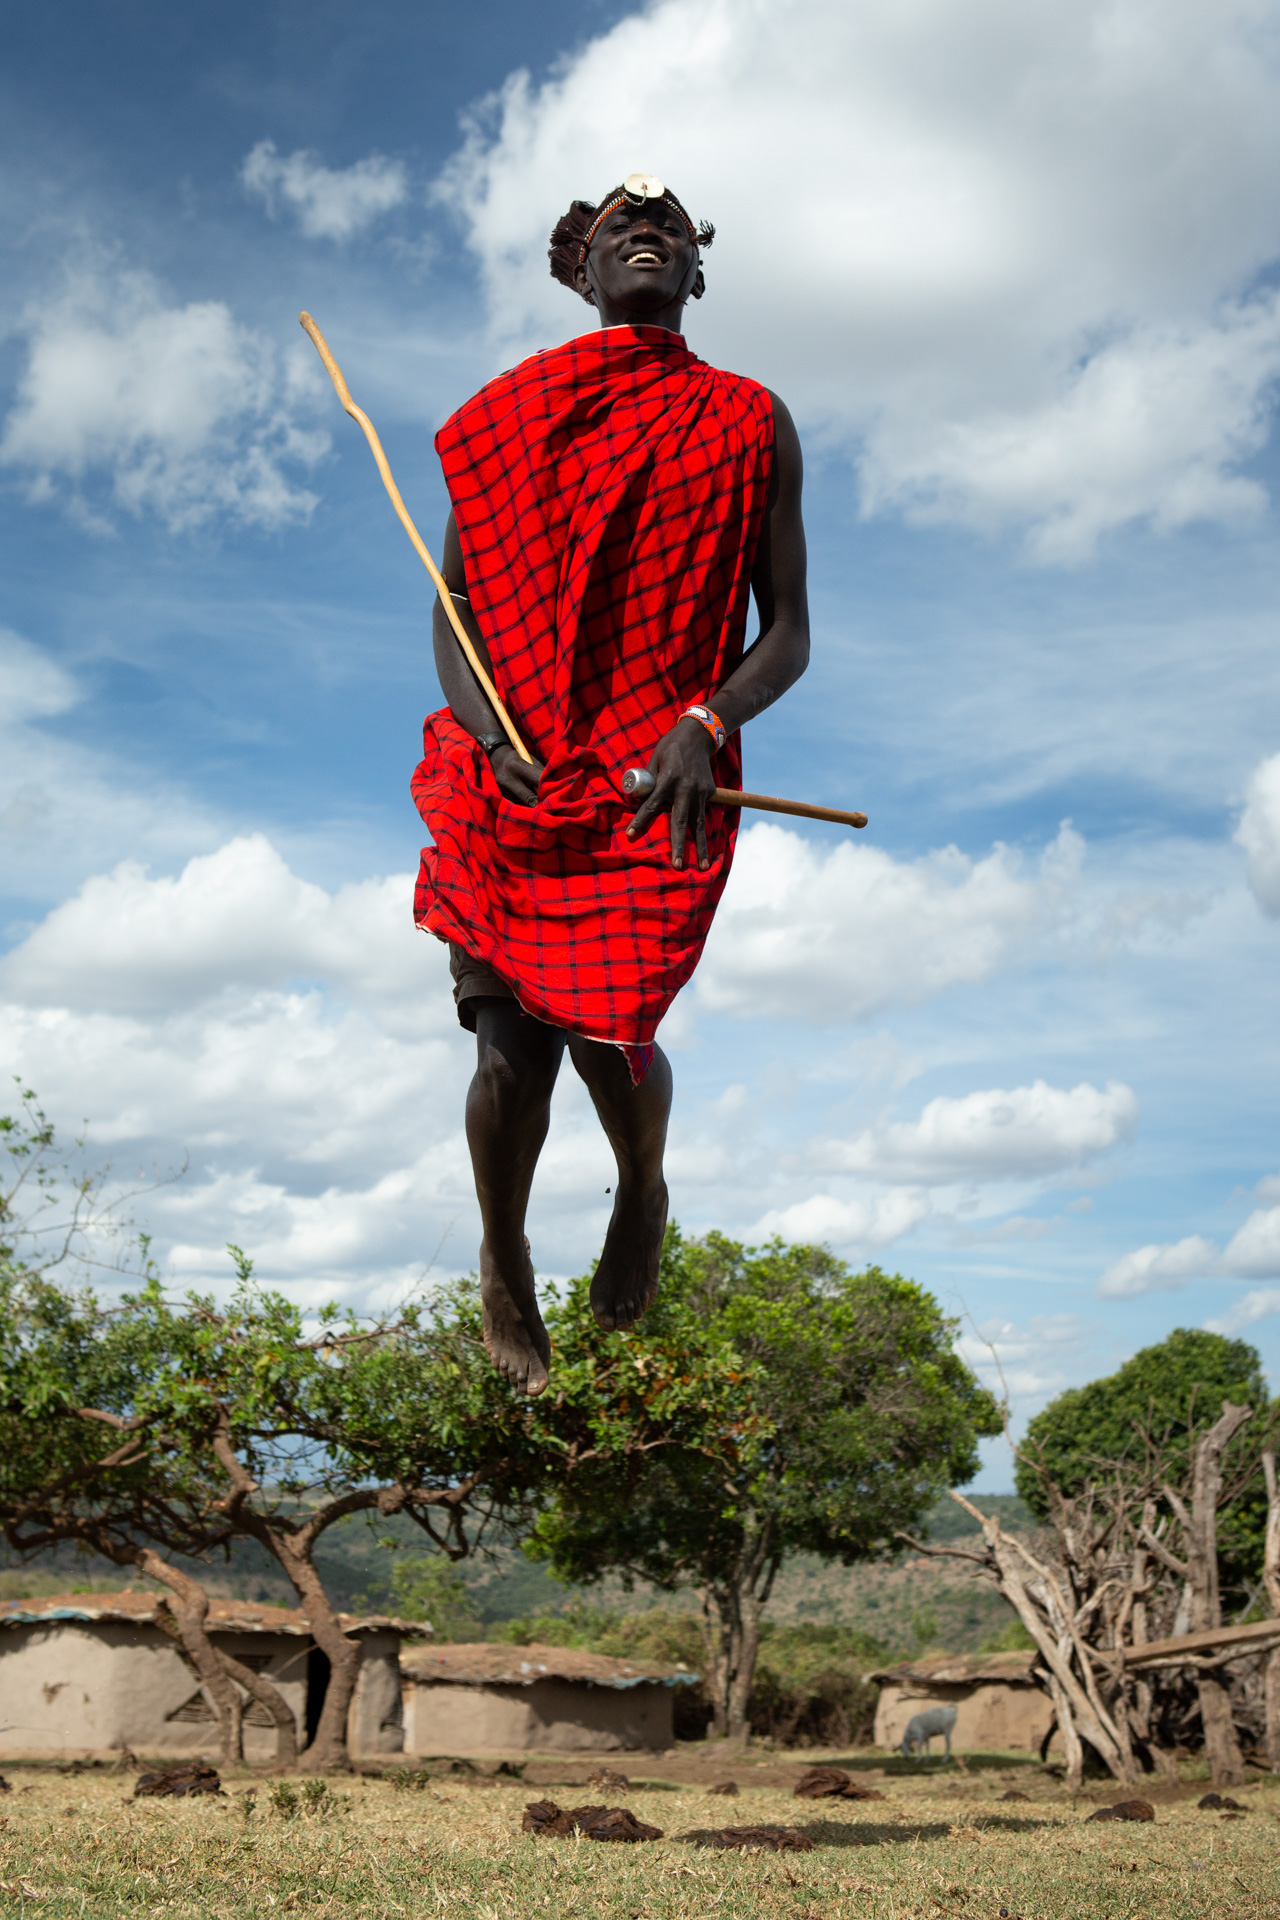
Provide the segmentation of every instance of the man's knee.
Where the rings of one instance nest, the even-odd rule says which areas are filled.
[[[521,1015],[513,1003],[500,1002],[488,1005],[477,1020],[477,1085],[487,1102],[494,1107],[520,1110],[544,1106],[551,1099],[563,1052],[564,1036],[554,1029]]]

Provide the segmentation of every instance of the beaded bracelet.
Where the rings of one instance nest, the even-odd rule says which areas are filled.
[[[718,751],[724,744],[727,737],[726,729],[716,714],[707,705],[695,704],[686,708],[678,718],[692,718],[698,721],[712,737],[714,744],[714,749]]]

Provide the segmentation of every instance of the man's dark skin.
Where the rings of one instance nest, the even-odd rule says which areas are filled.
[[[654,1302],[667,1208],[663,1155],[672,1094],[671,1066],[659,1048],[640,1086],[633,1086],[622,1049],[549,1026],[524,1014],[512,999],[472,999],[479,1061],[467,1098],[466,1125],[483,1225],[480,1271],[487,1348],[496,1367],[521,1393],[538,1394],[546,1388],[551,1347],[539,1311],[524,1223],[532,1179],[549,1124],[551,1096],[566,1046],[614,1150],[618,1171],[613,1213],[589,1295],[597,1321],[605,1330],[630,1326]],[[784,404],[773,394],[774,453],[767,508],[751,581],[761,632],[730,676],[706,697],[730,735],[777,699],[805,672],[809,654],[805,540],[801,516],[802,458],[795,427]],[[680,334],[685,301],[703,295],[698,251],[680,214],[659,199],[623,205],[603,222],[577,275],[579,289],[597,309],[602,327],[653,325]],[[708,868],[704,810],[714,786],[711,736],[700,723],[685,718],[661,738],[648,764],[657,784],[627,829],[638,840],[662,812],[670,815],[671,864],[682,869],[690,840],[700,868]],[[499,725],[437,600],[433,620],[434,655],[442,691],[456,720],[477,738]],[[460,541],[452,512],[445,532],[442,572],[486,670],[490,666],[485,641],[469,605]],[[500,791],[517,804],[534,804],[544,765],[524,763],[511,746],[499,746],[490,757]]]

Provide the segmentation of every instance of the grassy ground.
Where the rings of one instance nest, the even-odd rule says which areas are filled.
[[[739,1798],[710,1797],[705,1786],[668,1777],[692,1769],[658,1758],[621,1760],[635,1784],[620,1799],[667,1835],[661,1842],[634,1846],[532,1839],[519,1832],[524,1803],[545,1796],[571,1806],[601,1797],[584,1789],[584,1764],[547,1761],[526,1768],[526,1783],[444,1774],[408,1791],[368,1777],[284,1783],[294,1803],[281,1806],[281,1782],[231,1777],[226,1800],[134,1801],[132,1772],[58,1770],[5,1764],[12,1790],[0,1796],[0,1912],[36,1916],[228,1916],[378,1917],[442,1915],[494,1920],[566,1915],[601,1920],[809,1920],[1022,1916],[1022,1920],[1245,1920],[1280,1913],[1280,1785],[1267,1781],[1236,1792],[1250,1813],[1234,1820],[1196,1808],[1203,1780],[1157,1796],[1154,1825],[1083,1824],[1088,1811],[1119,1796],[1101,1783],[1076,1800],[1023,1756],[968,1756],[969,1773],[906,1774],[883,1757],[860,1755],[852,1764],[887,1795],[882,1803],[803,1802],[788,1790],[802,1763],[751,1754],[720,1765],[740,1782]],[[794,1824],[817,1842],[812,1853],[743,1856],[705,1851],[696,1837],[723,1824]],[[1030,1802],[1001,1802],[1011,1784],[1031,1796]]]

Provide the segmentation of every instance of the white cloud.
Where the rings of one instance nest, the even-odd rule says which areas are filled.
[[[921,1222],[930,1212],[928,1196],[908,1189],[892,1189],[866,1201],[842,1199],[822,1193],[788,1206],[768,1210],[748,1231],[746,1238],[757,1244],[777,1235],[788,1241],[872,1250],[888,1246]]]
[[[1027,1087],[978,1091],[960,1098],[937,1097],[926,1105],[918,1121],[883,1125],[846,1142],[830,1141],[822,1152],[827,1164],[843,1171],[929,1185],[1042,1178],[1084,1165],[1134,1135],[1139,1103],[1129,1087],[1112,1082],[1104,1090],[1085,1083],[1066,1091],[1039,1080]]]
[[[12,729],[34,720],[45,719],[66,712],[77,704],[80,696],[73,678],[66,670],[12,629],[2,628],[0,632],[0,725]]]
[[[480,264],[503,356],[590,325],[590,315],[547,276],[546,233],[572,196],[594,196],[634,166],[654,167],[719,234],[708,260],[708,296],[689,323],[697,350],[779,387],[804,418],[860,458],[865,502],[978,525],[1026,525],[1041,558],[1078,558],[1105,529],[1144,519],[1163,529],[1201,518],[1231,521],[1256,511],[1260,490],[1236,468],[1262,441],[1280,359],[1280,306],[1252,288],[1280,251],[1280,205],[1269,188],[1280,162],[1280,65],[1260,0],[1054,0],[1030,9],[1016,0],[846,6],[839,0],[654,0],[574,53],[543,86],[518,73],[481,110],[436,191],[461,219]],[[768,163],[758,161],[762,125],[770,128]]]
[[[1159,1290],[1175,1290],[1191,1279],[1280,1279],[1280,1203],[1255,1208],[1223,1249],[1202,1236],[1192,1236],[1171,1245],[1150,1244],[1124,1256],[1105,1270],[1098,1291],[1109,1297],[1131,1297]],[[1274,1175],[1257,1182],[1257,1198],[1274,1202],[1280,1197],[1280,1180]],[[1246,1296],[1244,1301],[1228,1311],[1226,1320],[1245,1312],[1247,1324],[1247,1302],[1267,1301],[1275,1290],[1262,1289]],[[1248,1310],[1256,1317],[1272,1309],[1266,1306]],[[1206,1324],[1216,1331],[1224,1330],[1217,1320]]]
[[[242,988],[276,988],[315,979],[385,1006],[418,985],[426,942],[411,925],[412,880],[405,875],[347,885],[332,894],[295,876],[265,836],[257,834],[231,840],[215,852],[191,859],[177,877],[151,876],[136,862],[122,863],[111,874],[89,878],[74,897],[55,909],[0,966],[0,988],[25,1003],[146,1016],[199,1005],[233,983]]]
[[[1254,1211],[1229,1242],[1222,1255],[1222,1264],[1225,1271],[1234,1276],[1245,1278],[1280,1278],[1280,1206]]]
[[[900,506],[916,521],[958,521],[987,529],[1018,519],[1032,520],[1031,551],[1045,561],[1085,559],[1107,528],[1146,518],[1162,533],[1196,520],[1242,521],[1266,508],[1264,487],[1234,470],[1262,447],[1270,434],[1273,383],[1280,372],[1280,295],[1273,294],[1226,306],[1210,324],[1136,327],[1126,336],[1103,345],[1062,381],[1060,391],[1040,406],[947,425],[920,423],[895,435],[887,426],[874,440],[863,474],[868,507]]]
[[[83,740],[65,738],[48,726],[81,704],[85,695],[74,674],[18,633],[0,627],[0,864],[7,894],[45,902],[75,885],[89,866],[117,858],[124,846],[166,861],[210,843],[217,831],[212,820],[186,793]]]
[[[1248,883],[1260,907],[1269,915],[1280,916],[1280,753],[1260,763],[1250,780],[1244,809],[1235,836],[1246,852]]]
[[[30,356],[0,442],[0,461],[29,475],[31,499],[52,499],[69,482],[68,503],[84,524],[98,531],[111,530],[101,497],[89,491],[95,479],[108,482],[107,502],[132,514],[154,513],[174,531],[195,527],[218,515],[270,529],[309,517],[317,497],[296,485],[290,470],[313,467],[329,447],[329,435],[300,425],[299,409],[318,384],[302,349],[280,359],[266,339],[236,322],[226,305],[213,300],[168,306],[155,282],[143,274],[81,272],[55,300],[29,309],[24,323]]]
[[[999,1397],[1007,1388],[1013,1407],[1024,1412],[1071,1383],[1081,1357],[1096,1344],[1098,1327],[1076,1314],[1034,1315],[1024,1327],[1002,1317],[968,1325],[957,1340],[957,1351],[982,1382]]]
[[[1083,855],[1082,839],[1066,826],[1032,869],[1003,845],[976,862],[953,847],[902,863],[876,847],[845,840],[827,850],[782,827],[761,824],[741,834],[732,873],[695,981],[697,1003],[709,1011],[837,1024],[889,1007],[913,1005],[953,986],[981,981],[1059,923],[1078,879]]]
[[[1211,1317],[1203,1322],[1204,1330],[1233,1337],[1263,1319],[1280,1311],[1280,1287],[1252,1289],[1223,1314]]]
[[[262,140],[250,152],[243,163],[240,177],[246,190],[262,200],[273,217],[281,204],[295,216],[304,236],[346,241],[406,200],[408,188],[404,164],[374,153],[343,169],[329,169],[310,151],[298,150],[282,158],[271,140]]]
[[[1159,1290],[1176,1289],[1188,1280],[1214,1274],[1219,1270],[1220,1254],[1214,1243],[1200,1236],[1191,1236],[1171,1245],[1150,1244],[1124,1256],[1106,1269],[1097,1290],[1103,1297],[1128,1298]]]

